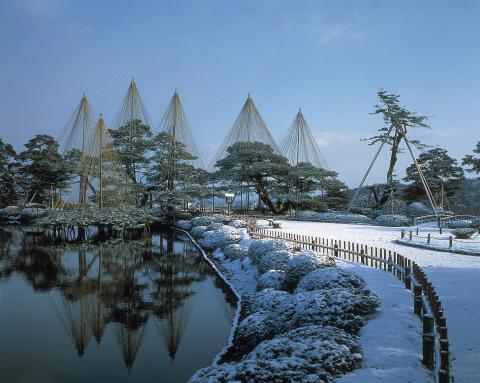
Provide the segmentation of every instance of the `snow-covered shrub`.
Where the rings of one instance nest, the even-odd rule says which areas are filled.
[[[418,202],[413,202],[409,205],[408,206],[408,212],[410,216],[416,217],[428,215],[432,214],[432,210],[427,207],[424,203],[417,201]]]
[[[240,241],[240,237],[237,233],[235,228],[228,226],[224,225],[221,229],[214,231],[206,231],[203,235],[199,242],[200,245],[208,250],[214,250],[218,248],[222,248],[226,246]]]
[[[292,251],[287,250],[277,250],[273,251],[270,251],[263,255],[260,260],[258,265],[258,269],[260,273],[264,273],[269,270],[281,270],[285,271],[287,267],[288,263],[293,257]]]
[[[183,230],[188,231],[192,229],[192,225],[190,221],[186,220],[178,220],[175,225],[177,227]]]
[[[406,202],[400,199],[396,198],[392,199],[388,199],[382,208],[382,214],[387,215],[395,215],[406,216],[408,211],[408,207]]]
[[[244,220],[236,219],[235,219],[228,222],[228,225],[237,228],[247,228],[248,226],[248,222]]]
[[[271,251],[280,250],[287,250],[291,247],[288,244],[280,240],[264,239],[259,239],[257,240],[253,240],[249,247],[249,256],[253,262],[258,263],[263,256],[267,253]]]
[[[274,327],[269,331],[274,334],[280,334],[292,328],[313,324],[316,325],[332,325],[343,329],[351,333],[356,333],[364,325],[364,320],[363,316],[375,312],[379,302],[378,296],[369,290],[358,290],[360,289],[349,290],[342,288],[336,289],[318,290],[293,294],[286,300],[278,305],[275,311],[270,314],[274,320],[268,322]]]
[[[284,284],[287,289],[294,289],[299,281],[305,276],[314,270],[325,267],[335,266],[335,261],[330,257],[321,255],[311,250],[302,250],[300,253],[289,261],[286,268]]]
[[[23,220],[31,220],[40,217],[44,216],[47,214],[47,210],[45,209],[33,207],[28,207],[23,209],[20,213],[20,218]]]
[[[476,218],[471,221],[471,227],[474,228],[480,228],[480,218]]]
[[[302,382],[308,383],[333,382],[335,376],[342,375],[358,368],[362,360],[360,353],[360,348],[355,338],[345,332],[333,327],[323,326],[305,326],[290,331],[276,338],[261,343],[238,363],[230,363],[212,366],[197,371],[189,382],[193,383],[234,382]]]
[[[192,226],[207,226],[211,224],[212,223],[222,223],[226,217],[217,215],[212,215],[214,216],[200,216],[196,217],[191,220]]]
[[[243,319],[238,326],[235,339],[235,343],[238,349],[250,350],[262,341],[271,337],[272,326],[271,321],[271,317],[268,313],[261,311],[257,311]]]
[[[278,306],[286,300],[290,298],[291,294],[287,292],[277,290],[272,288],[268,288],[258,292],[253,296],[252,301],[250,307],[250,312],[260,312],[260,311],[269,313],[277,309]]]
[[[223,223],[213,222],[207,226],[207,231],[211,231],[222,230],[225,225]]]
[[[376,218],[373,222],[374,225],[383,226],[395,227],[402,226],[410,226],[411,224],[411,220],[407,217],[402,215],[398,215],[384,214],[386,215],[381,215]]]
[[[324,222],[341,223],[354,223],[367,224],[371,222],[370,218],[364,215],[358,214],[336,213],[326,212],[328,213],[320,213],[316,214],[316,220]]]
[[[312,271],[300,280],[297,287],[296,292],[310,291],[324,289],[342,288],[353,289],[364,288],[365,284],[364,280],[355,274],[339,268],[337,267],[330,267],[326,268],[322,268]]]
[[[248,248],[239,244],[230,244],[223,248],[223,253],[225,257],[225,258],[233,260],[238,259],[242,259],[248,256]]]
[[[451,233],[458,239],[468,239],[472,237],[476,232],[476,230],[472,228],[458,228],[451,231]]]
[[[270,361],[277,360],[281,366],[283,362],[288,364],[288,359],[294,359],[301,361],[307,375],[311,373],[310,368],[314,370],[317,376],[322,376],[328,373],[331,377],[347,373],[358,367],[362,359],[360,352],[360,346],[353,336],[337,328],[330,326],[320,326],[310,325],[294,329],[276,338],[262,342],[251,352],[242,359],[247,360],[261,360]]]
[[[447,227],[453,229],[466,228],[470,228],[472,224],[472,221],[470,220],[454,220],[450,221],[447,221],[446,224]]]
[[[191,229],[190,233],[192,237],[197,239],[202,237],[203,235],[207,230],[207,226],[196,226]]]
[[[258,291],[271,288],[276,290],[280,290],[282,288],[284,280],[284,270],[269,270],[260,276],[257,282],[257,287],[256,287]]]
[[[314,220],[317,213],[313,211],[305,211],[298,210],[295,214],[296,218],[300,219],[301,220]]]

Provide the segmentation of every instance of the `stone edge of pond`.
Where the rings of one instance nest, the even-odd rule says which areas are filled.
[[[239,322],[241,313],[242,305],[242,297],[235,288],[221,272],[217,267],[208,257],[205,252],[202,248],[188,232],[182,229],[175,227],[171,227],[175,230],[182,233],[187,235],[192,242],[200,251],[204,259],[213,269],[217,274],[226,284],[230,289],[235,296],[237,300],[237,306],[234,317],[227,344],[223,348],[223,349],[216,354],[211,365],[217,365],[221,359],[228,351],[233,345],[233,341]]]

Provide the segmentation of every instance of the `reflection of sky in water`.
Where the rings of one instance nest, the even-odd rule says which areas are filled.
[[[100,251],[98,247],[40,252],[28,247],[17,252],[11,244],[23,242],[16,237],[0,236],[0,381],[71,382],[103,382],[113,380],[117,382],[185,382],[196,369],[210,364],[214,357],[226,344],[235,310],[229,303],[218,279],[191,243],[154,234],[152,249],[138,248],[134,249],[124,245],[105,247]]]

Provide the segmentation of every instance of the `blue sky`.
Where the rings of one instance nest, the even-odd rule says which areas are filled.
[[[383,88],[401,95],[403,104],[429,117],[432,130],[413,132],[411,136],[445,148],[457,159],[470,152],[480,137],[480,1],[287,1],[281,0],[247,1],[176,1],[2,0],[0,4],[0,67],[2,76],[0,137],[21,149],[23,144],[36,133],[46,133],[58,137],[85,90],[95,111],[103,113],[108,123],[113,121],[132,75],[136,80],[155,129],[176,87],[180,93],[193,134],[207,164],[227,133],[250,92],[274,137],[278,140],[284,135],[300,106],[330,166],[351,186],[359,182],[375,150],[359,140],[372,134],[381,124],[380,118],[369,115],[376,101],[376,90]],[[386,165],[378,164],[369,181],[380,182],[385,179]],[[402,173],[409,161],[405,154],[399,164],[398,174]]]

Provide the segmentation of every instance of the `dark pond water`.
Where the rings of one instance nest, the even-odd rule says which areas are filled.
[[[96,246],[41,248],[34,246],[31,237],[26,237],[19,231],[0,231],[0,383],[92,382],[185,382],[199,368],[210,365],[214,357],[226,345],[235,311],[235,300],[190,241],[173,232],[152,234],[152,246],[147,247],[137,243]]]

